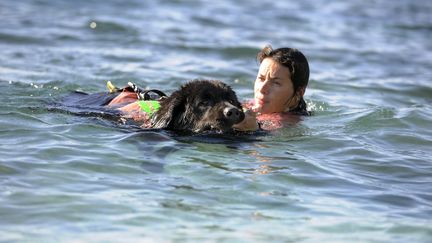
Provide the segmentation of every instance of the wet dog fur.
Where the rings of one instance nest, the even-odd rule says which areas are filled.
[[[220,81],[214,80],[193,80],[184,85],[178,90],[174,92],[169,96],[161,100],[159,110],[152,116],[151,120],[152,128],[160,128],[172,130],[193,132],[214,131],[225,132],[231,130],[233,125],[241,122],[244,118],[242,107],[234,91],[227,85]]]

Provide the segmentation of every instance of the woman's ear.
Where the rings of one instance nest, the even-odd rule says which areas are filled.
[[[300,95],[298,96],[303,97],[305,92],[305,87],[299,87],[297,91],[296,90],[296,95]]]

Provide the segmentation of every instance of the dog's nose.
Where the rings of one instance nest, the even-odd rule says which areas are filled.
[[[239,109],[235,107],[227,107],[222,111],[224,112],[224,116],[230,121],[234,124],[236,124],[240,122],[244,119],[244,113]]]

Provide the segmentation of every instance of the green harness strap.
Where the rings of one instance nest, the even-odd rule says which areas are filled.
[[[140,106],[140,107],[142,111],[143,111],[151,117],[155,112],[159,110],[160,106],[159,101],[151,100],[139,100],[135,102]]]

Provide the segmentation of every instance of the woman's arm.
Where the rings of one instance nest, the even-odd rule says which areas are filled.
[[[129,104],[122,107],[118,108],[122,113],[124,117],[131,119],[138,122],[145,122],[149,121],[149,117],[148,114],[141,109],[138,103],[134,102],[134,103]]]

